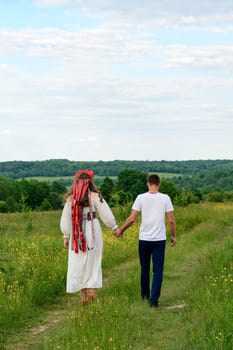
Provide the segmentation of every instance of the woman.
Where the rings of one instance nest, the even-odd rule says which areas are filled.
[[[66,196],[66,201],[63,210],[60,223],[60,227],[64,237],[64,248],[69,249],[68,258],[67,285],[66,289],[68,293],[73,293],[81,291],[82,303],[86,304],[94,298],[96,288],[102,288],[102,270],[101,266],[102,258],[103,243],[101,227],[96,216],[97,212],[105,225],[115,231],[117,227],[115,219],[108,205],[92,182],[94,175],[93,171],[89,170],[79,170],[74,177],[74,183],[71,189]]]

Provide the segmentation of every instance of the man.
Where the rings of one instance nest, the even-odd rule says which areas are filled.
[[[160,296],[163,276],[164,259],[166,242],[166,232],[165,217],[167,217],[171,235],[171,245],[176,246],[176,224],[173,212],[174,210],[170,197],[167,195],[159,192],[160,182],[160,177],[156,174],[152,174],[148,176],[147,182],[148,192],[138,195],[132,207],[132,212],[121,227],[117,229],[115,233],[116,237],[122,237],[124,231],[134,223],[140,212],[141,214],[141,222],[139,234],[139,255],[141,270],[141,295],[142,299],[148,299],[150,303],[151,307],[158,307],[158,301]],[[150,291],[150,263],[152,257],[153,275],[152,286]]]

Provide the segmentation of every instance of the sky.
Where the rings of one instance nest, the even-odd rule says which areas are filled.
[[[166,160],[233,159],[233,0],[44,0],[0,0],[0,161],[66,159],[77,161],[138,160]]]

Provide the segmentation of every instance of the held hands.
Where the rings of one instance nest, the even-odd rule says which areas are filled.
[[[118,238],[123,238],[123,233],[121,229],[119,228],[117,228],[114,232],[114,233],[117,239]]]

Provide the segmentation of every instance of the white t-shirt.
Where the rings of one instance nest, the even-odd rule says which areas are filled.
[[[166,240],[166,232],[165,217],[166,213],[174,210],[170,197],[166,194],[160,193],[161,192],[153,193],[148,192],[138,195],[131,209],[141,212],[141,222],[139,236],[139,240],[153,241],[157,241]]]

